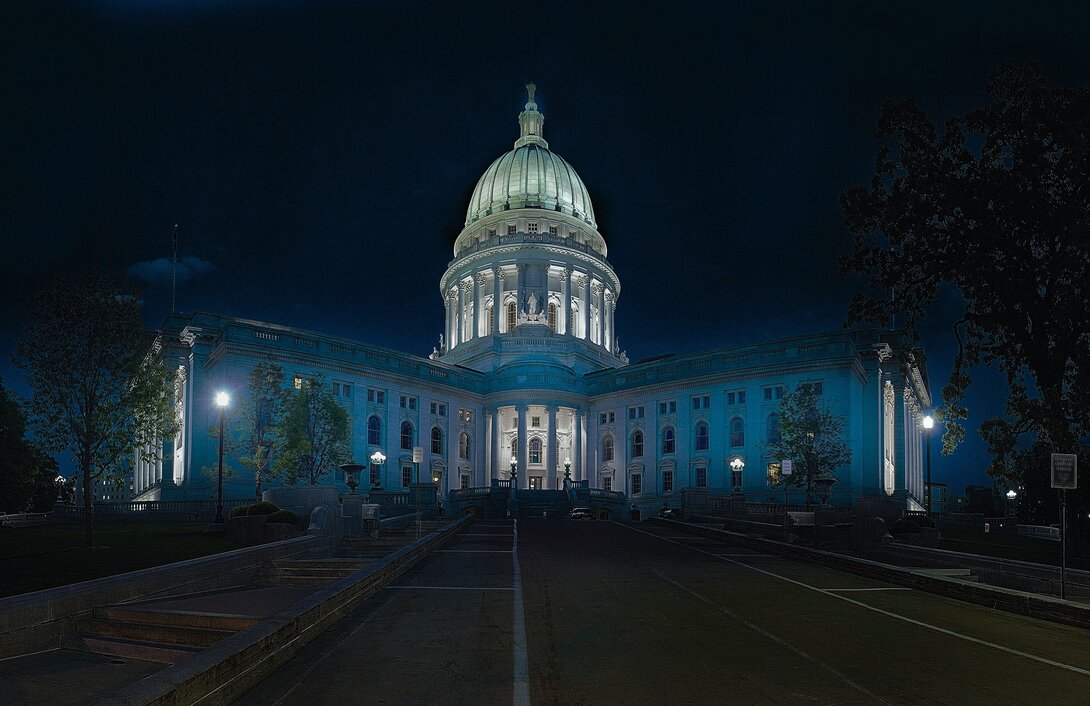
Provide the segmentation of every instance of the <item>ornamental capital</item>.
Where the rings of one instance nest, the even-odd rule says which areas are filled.
[[[482,287],[486,284],[487,280],[487,274],[483,272],[479,272],[476,276],[476,282],[478,286]]]
[[[596,281],[591,283],[591,291],[594,296],[600,295],[603,289],[602,284]]]

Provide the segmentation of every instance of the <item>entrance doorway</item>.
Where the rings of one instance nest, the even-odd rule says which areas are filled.
[[[542,490],[542,476],[530,476],[529,481],[529,490]]]

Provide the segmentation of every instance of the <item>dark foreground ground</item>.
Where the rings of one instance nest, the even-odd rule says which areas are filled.
[[[1090,693],[1090,631],[1019,617],[651,526],[585,521],[530,519],[519,522],[478,522],[311,644],[239,702],[246,704],[370,703],[387,704],[616,704],[790,703],[848,704],[1085,703]]]

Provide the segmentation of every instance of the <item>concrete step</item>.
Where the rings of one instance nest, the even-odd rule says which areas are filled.
[[[277,567],[261,572],[266,576],[274,578],[281,577],[300,577],[323,576],[331,576],[344,577],[355,573],[358,569],[350,568],[324,567]]]
[[[962,580],[974,582],[979,582],[979,577],[972,574],[971,569],[967,568],[916,568],[912,571],[928,575]]]
[[[99,654],[169,664],[174,664],[191,655],[201,651],[200,647],[176,645],[132,639],[75,634],[68,642],[66,646]]]
[[[314,576],[288,576],[272,577],[265,579],[265,583],[273,585],[283,586],[323,587],[340,580],[345,577],[338,575],[332,575],[322,576],[316,575]]]
[[[131,608],[120,605],[113,605],[95,609],[94,617],[98,619],[163,626],[180,626],[237,632],[259,622],[259,618],[252,616],[191,611]]]
[[[271,568],[278,569],[331,568],[357,570],[365,566],[367,562],[349,558],[325,558],[323,559],[293,560],[277,560],[271,563]]]
[[[93,635],[110,638],[121,638],[162,644],[179,645],[193,647],[208,647],[232,635],[236,631],[168,625],[159,625],[110,620],[91,619],[78,621],[77,633],[85,635]]]

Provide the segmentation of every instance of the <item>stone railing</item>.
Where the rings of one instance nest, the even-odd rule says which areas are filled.
[[[189,514],[200,516],[216,511],[218,501],[214,500],[173,500],[110,502],[93,502],[94,514],[121,515],[138,515],[148,513],[160,513]],[[85,513],[83,504],[59,504],[54,506],[52,513],[53,517],[81,516]],[[255,502],[251,499],[223,499],[223,506],[225,513],[236,507],[251,505]]]
[[[590,497],[596,499],[605,500],[615,502],[625,502],[625,494],[619,491],[609,491],[602,489],[591,488],[590,491]]]
[[[492,487],[473,487],[471,488],[457,489],[449,491],[448,496],[452,499],[462,499],[476,496],[489,495],[492,491]]]

